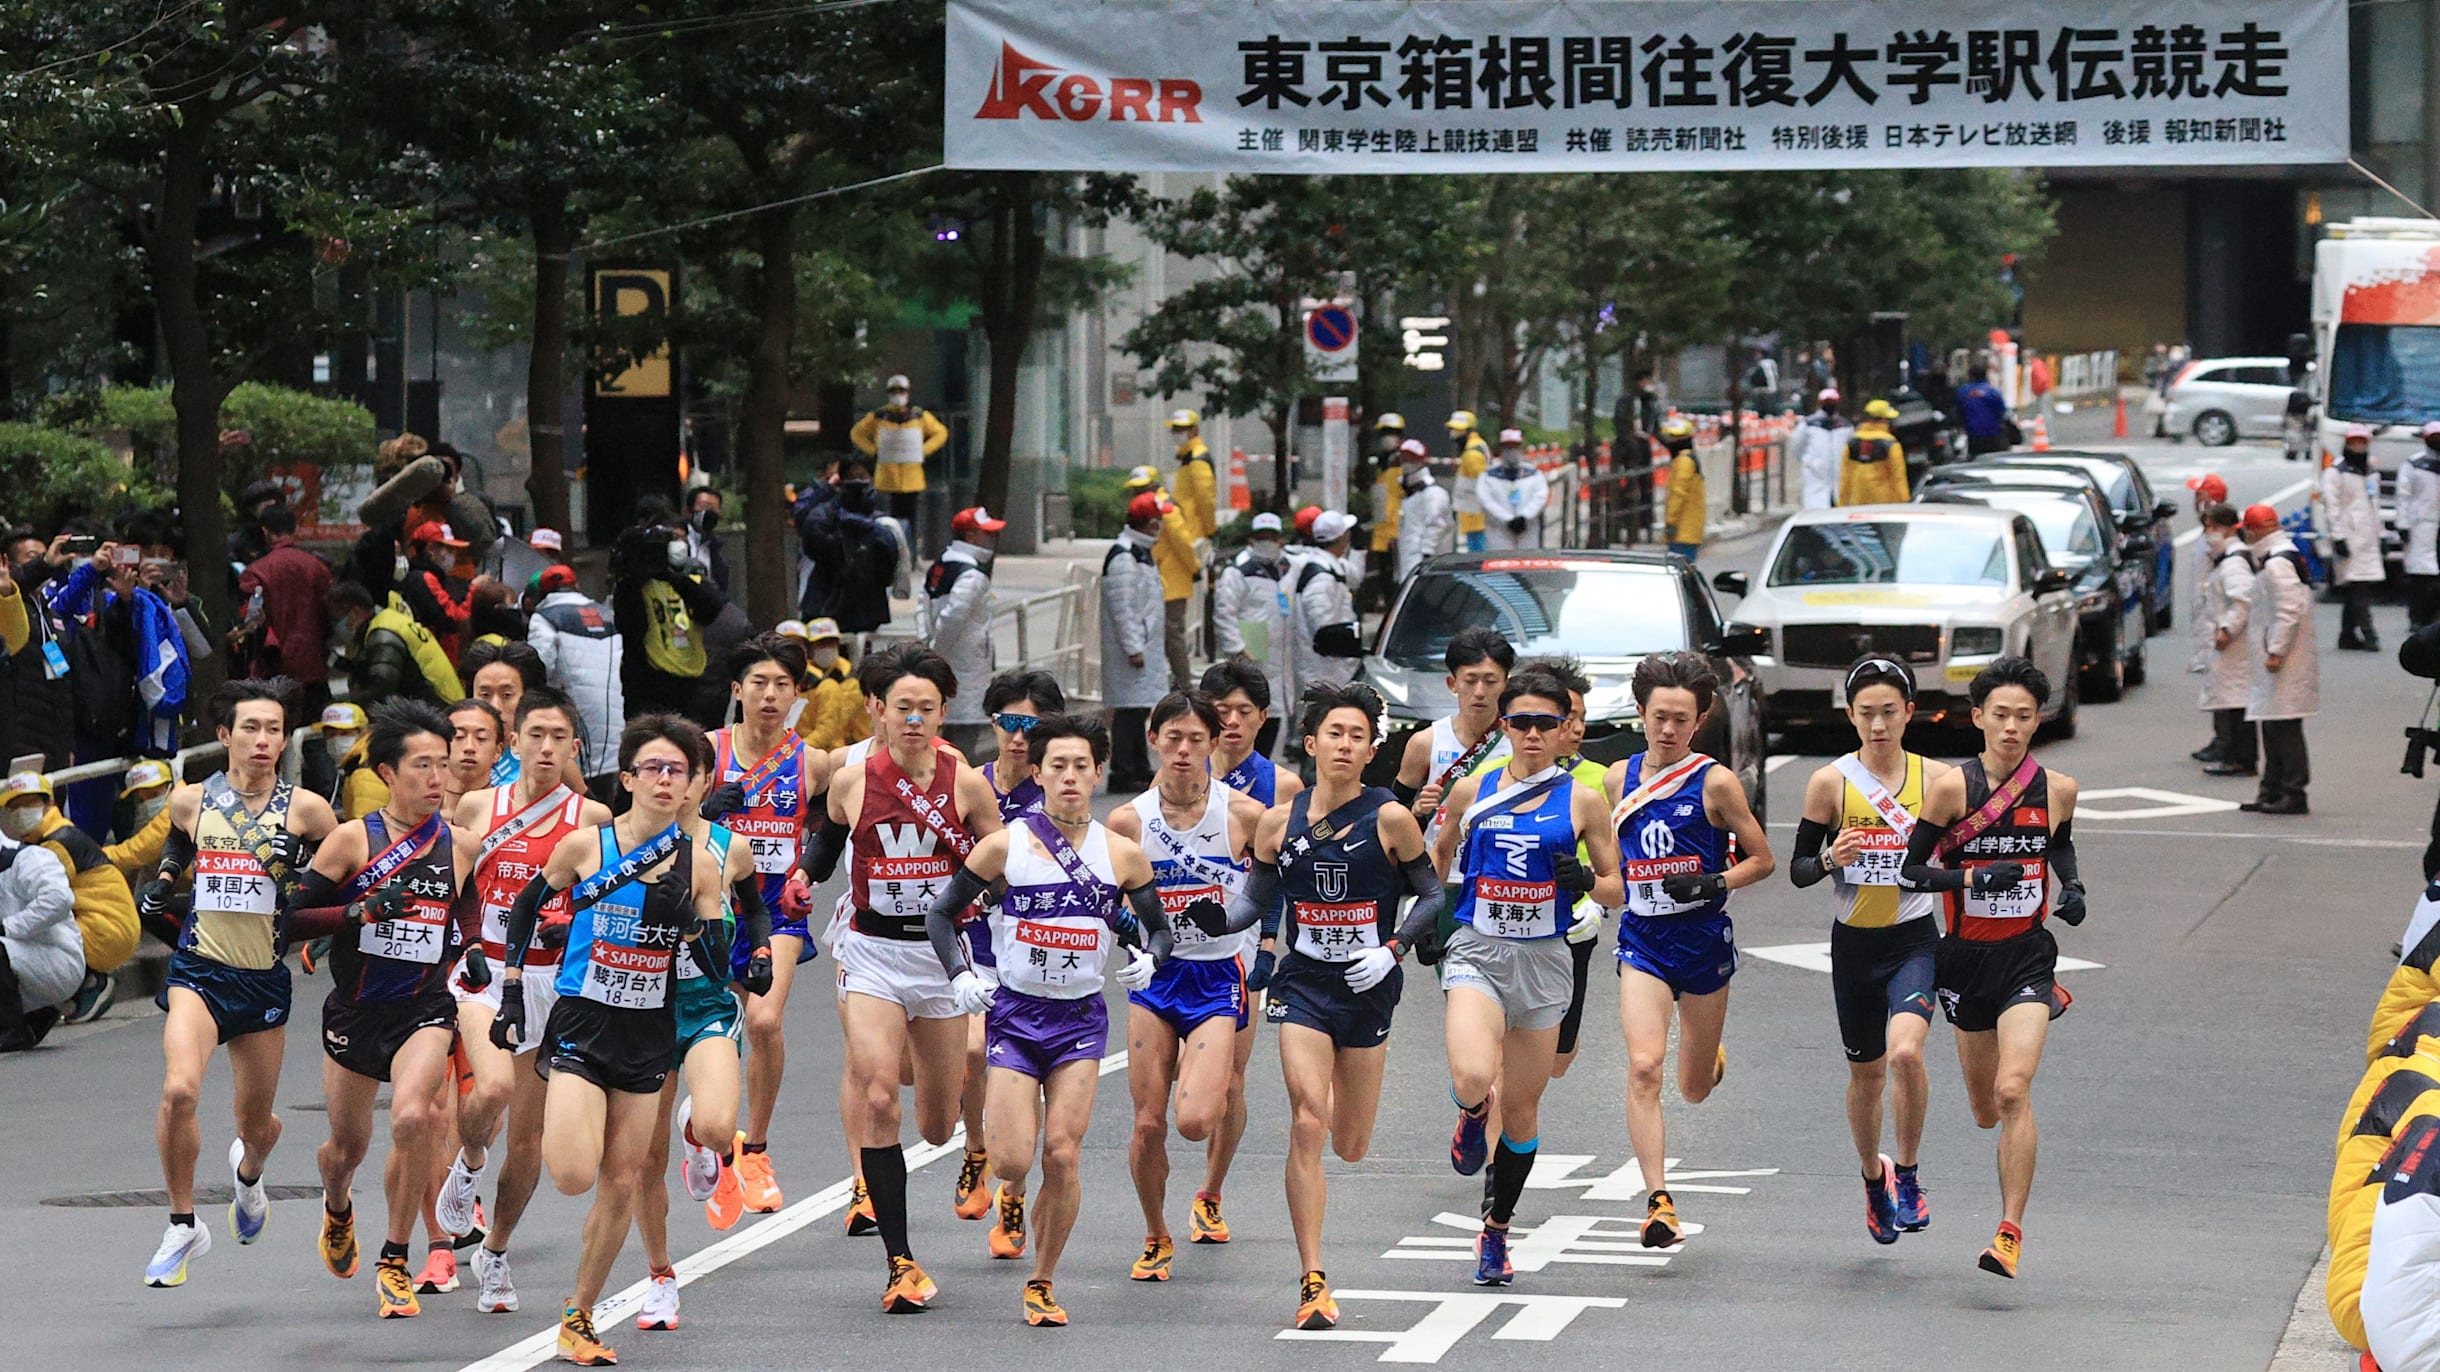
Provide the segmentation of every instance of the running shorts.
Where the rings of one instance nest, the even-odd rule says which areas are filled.
[[[1537,1031],[1557,1028],[1565,1018],[1573,990],[1573,960],[1564,938],[1515,940],[1483,935],[1469,924],[1460,924],[1451,936],[1440,962],[1440,978],[1444,991],[1467,987],[1489,997],[1502,1008],[1509,1030]]]
[[[556,979],[557,968],[555,964],[531,964],[521,973],[520,984],[525,1004],[524,1035],[515,1052],[520,1055],[536,1048],[540,1042],[538,1028],[548,1022],[551,1009],[557,1000]],[[481,1003],[497,1016],[505,983],[496,966],[492,967],[490,979],[482,990],[469,990],[463,984],[463,962],[451,977],[448,986],[458,1004]]]
[[[1842,922],[1833,925],[1830,955],[1832,988],[1842,1046],[1849,1062],[1864,1063],[1879,1060],[1886,1052],[1888,1020],[1900,1014],[1916,1014],[1928,1021],[1933,1011],[1936,956],[1940,938],[1936,920],[1916,917],[1887,927],[1857,927]]]
[[[169,987],[184,987],[199,997],[215,1022],[221,1045],[245,1035],[283,1027],[289,1019],[292,1001],[291,972],[284,962],[259,970],[230,967],[190,949],[178,949],[170,960],[163,989],[155,1001],[166,1012]]]
[[[1241,1030],[1250,1022],[1242,958],[1192,960],[1173,957],[1160,964],[1147,988],[1128,993],[1129,1003],[1158,1015],[1181,1040],[1212,1019],[1227,1017]]]
[[[1941,938],[1936,955],[1936,992],[1947,1020],[1960,1032],[1985,1032],[1994,1029],[2001,1014],[2014,1005],[2029,1003],[2050,1004],[2055,978],[2057,944],[2047,926],[2038,927],[1999,941],[1977,942],[1950,936]]]
[[[1267,994],[1265,1018],[1278,1025],[1299,1025],[1329,1035],[1337,1048],[1370,1048],[1384,1045],[1403,986],[1403,967],[1393,967],[1387,978],[1369,991],[1358,993],[1345,982],[1348,964],[1311,959],[1291,950],[1279,957]]]
[[[1038,1081],[1044,1081],[1059,1067],[1073,1061],[1098,1061],[1105,1055],[1108,1036],[1107,1004],[1099,994],[1068,1000],[1039,997],[1003,988],[994,998],[985,1018],[985,1062],[988,1067],[1010,1069]]]
[[[738,992],[703,977],[678,980],[674,994],[675,1047],[670,1064],[672,1070],[682,1067],[686,1056],[698,1042],[714,1039],[740,1040],[744,1005]]]
[[[323,1046],[326,1057],[348,1071],[381,1082],[390,1081],[394,1057],[415,1034],[433,1028],[456,1029],[456,1001],[445,989],[437,989],[402,1000],[358,1000],[334,989],[323,1005]]]
[[[563,1071],[609,1091],[646,1095],[659,1093],[675,1054],[675,1018],[669,1006],[651,1010],[615,1009],[578,996],[564,996],[556,1002],[544,1032],[545,1049],[537,1056],[536,1071],[544,1076]]]
[[[1666,983],[1676,996],[1707,995],[1725,988],[1739,968],[1732,921],[1725,913],[1700,913],[1691,915],[1644,917],[1627,914],[1619,920],[1618,959],[1622,969],[1632,967]]]
[[[1596,947],[1596,940],[1587,939],[1580,941],[1569,941],[1572,964],[1572,983],[1570,999],[1565,1014],[1561,1020],[1556,1052],[1562,1056],[1575,1052],[1579,1042],[1589,981],[1589,970]]]
[[[775,914],[771,931],[773,939],[785,936],[800,939],[801,945],[795,961],[799,965],[816,960],[822,950],[813,937],[806,919],[782,919]],[[753,950],[749,941],[741,936],[742,930],[732,930],[728,952],[733,979],[743,981],[747,974]],[[690,956],[682,951],[679,956]]]
[[[909,1018],[942,1019],[958,1016],[947,973],[928,940],[899,940],[853,931],[838,944],[841,995],[861,994],[900,1005]]]

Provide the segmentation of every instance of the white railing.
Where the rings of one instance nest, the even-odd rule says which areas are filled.
[[[2053,392],[2058,398],[2113,393],[2118,385],[2118,355],[2114,349],[2061,356],[2056,359],[2057,372]]]

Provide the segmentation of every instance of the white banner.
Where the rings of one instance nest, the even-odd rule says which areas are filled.
[[[945,94],[946,160],[955,168],[1323,173],[1400,173],[2342,163],[2348,158],[2347,14],[2341,0],[2072,0],[2029,7],[2011,0],[1724,0],[1105,0],[950,0]]]

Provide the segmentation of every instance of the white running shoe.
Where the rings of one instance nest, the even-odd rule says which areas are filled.
[[[509,1259],[505,1253],[494,1253],[486,1247],[475,1248],[474,1264],[480,1286],[475,1308],[482,1313],[516,1312],[519,1307],[518,1297],[511,1278]]]
[[[178,1287],[186,1281],[189,1262],[208,1253],[212,1242],[208,1229],[200,1224],[182,1225],[174,1223],[168,1226],[160,1245],[147,1266],[144,1279],[146,1286],[158,1288]]]
[[[712,1197],[719,1181],[720,1164],[717,1152],[692,1141],[687,1133],[691,1118],[691,1095],[682,1101],[677,1112],[676,1124],[683,1149],[682,1177],[690,1199],[699,1203],[707,1201]]]
[[[463,1236],[475,1226],[478,1192],[484,1169],[466,1167],[461,1152],[453,1158],[435,1203],[435,1216],[443,1231],[453,1237]]]
[[[232,1173],[234,1196],[229,1209],[229,1222],[233,1234],[242,1245],[252,1244],[259,1238],[267,1222],[268,1198],[260,1177],[251,1185],[244,1183],[239,1173],[245,1149],[242,1140],[233,1140],[228,1154]]]
[[[651,1274],[636,1321],[636,1328],[645,1331],[677,1330],[680,1323],[680,1304],[679,1283],[674,1272]]]

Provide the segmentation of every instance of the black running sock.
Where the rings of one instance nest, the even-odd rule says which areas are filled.
[[[404,1243],[396,1243],[384,1241],[380,1251],[380,1260],[385,1261],[395,1260],[403,1263],[408,1256],[408,1245]]]
[[[1892,1163],[1897,1173],[1900,1178],[1913,1178],[1916,1174],[1918,1169],[1917,1165],[1911,1165]]]
[[[911,1258],[905,1205],[907,1172],[903,1150],[898,1144],[885,1147],[869,1147],[861,1149],[862,1169],[878,1228],[888,1256]]]
[[[747,1143],[743,1145],[743,1153],[748,1154],[762,1154],[768,1151],[768,1142],[759,1143]]]
[[[333,1219],[344,1220],[352,1218],[352,1199],[347,1205],[337,1209],[329,1208],[326,1198],[325,1205],[326,1216]]]
[[[196,1215],[192,1212],[171,1212],[170,1221],[173,1225],[182,1225],[190,1228],[196,1226]]]
[[[1489,1221],[1502,1227],[1508,1226],[1533,1168],[1538,1149],[1538,1137],[1524,1141],[1521,1145],[1512,1142],[1503,1134],[1498,1141],[1491,1160],[1492,1198]]]
[[[235,1175],[240,1185],[250,1188],[258,1184],[261,1179],[260,1171],[253,1177],[248,1177],[240,1170]]]
[[[454,1251],[454,1246],[451,1240],[444,1238],[428,1240],[427,1249],[429,1253],[435,1253],[446,1250]]]

